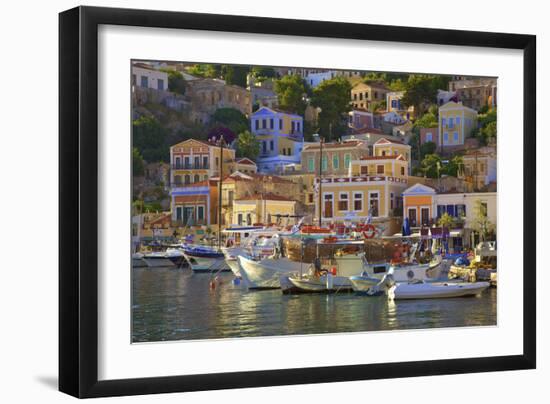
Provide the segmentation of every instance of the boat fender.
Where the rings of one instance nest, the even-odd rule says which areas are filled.
[[[337,273],[337,269],[336,267],[332,267],[330,271],[330,272],[334,277]]]
[[[368,239],[369,239],[373,238],[376,234],[376,228],[371,224],[366,224],[363,229],[362,233],[365,238]]]

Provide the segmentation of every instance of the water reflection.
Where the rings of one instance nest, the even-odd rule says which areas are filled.
[[[489,289],[477,298],[461,298],[390,302],[384,297],[371,297],[348,294],[329,295],[321,294],[299,295],[284,295],[278,290],[248,292],[244,287],[232,285],[232,274],[221,274],[222,284],[213,290],[209,288],[210,276],[206,274],[194,274],[187,270],[139,268],[133,270],[133,296],[132,307],[133,319],[132,341],[137,342],[188,339],[221,338],[343,332],[465,326],[496,325],[496,289]]]

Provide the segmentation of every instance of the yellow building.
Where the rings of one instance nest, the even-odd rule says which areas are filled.
[[[450,101],[439,108],[439,142],[440,148],[456,148],[464,145],[466,138],[470,137],[473,130],[477,125],[477,113],[475,110],[465,106],[460,102]]]
[[[241,225],[250,225],[259,223],[266,224],[276,223],[279,216],[294,216],[296,213],[296,201],[283,196],[268,193],[266,194],[255,194],[237,199],[233,201],[233,215],[232,224]]]
[[[402,142],[399,140],[388,138],[382,138],[374,143],[373,148],[373,156],[393,156],[402,155],[404,159],[407,163],[407,172],[410,176],[411,172],[411,166],[410,162],[411,158],[411,146]]]
[[[360,82],[351,89],[351,103],[354,109],[363,109],[371,111],[375,103],[380,103],[386,100],[386,95],[389,91],[384,83],[376,81]]]
[[[401,206],[401,193],[407,187],[408,179],[408,163],[402,155],[387,155],[363,157],[351,162],[350,171],[347,176],[340,176],[322,177],[321,194],[322,221],[330,223],[349,221],[364,221],[369,215],[376,221],[394,216]],[[319,215],[319,179],[316,178],[316,214]]]
[[[301,157],[301,165],[304,172],[309,173],[318,174],[319,170],[319,164],[322,163],[322,171],[324,175],[346,175],[349,170],[351,162],[365,156],[369,156],[369,149],[366,142],[358,140],[351,140],[344,142],[340,142],[324,143],[322,149],[323,156],[321,160],[319,155],[320,151],[320,143],[309,144],[304,147]]]
[[[193,139],[190,139],[179,143],[170,147],[171,177],[171,184],[176,186],[187,185],[206,180],[214,176],[219,175],[220,157],[220,147],[214,144]],[[223,152],[224,159],[223,164],[224,174],[235,171],[235,150],[224,147]]]

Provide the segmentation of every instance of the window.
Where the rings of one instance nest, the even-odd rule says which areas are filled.
[[[340,193],[339,196],[338,210],[343,211],[347,211],[348,209],[348,193]]]
[[[237,215],[237,219],[238,225],[242,225],[243,221],[243,217],[242,213],[240,213]]]
[[[177,175],[174,177],[174,181],[176,185],[180,185],[182,181],[181,180],[182,176],[181,178],[181,175]]]
[[[157,79],[157,89],[163,91],[164,89],[164,80],[162,79]]]
[[[427,132],[429,133],[426,133],[425,141],[428,142],[432,142],[433,140],[433,136],[431,132]]]
[[[449,128],[453,128],[454,126],[454,121],[452,117],[450,117],[449,120]]]
[[[195,156],[194,159],[194,167],[195,169],[200,168],[200,156]]]
[[[339,167],[339,156],[335,154],[334,156],[333,154],[333,157],[332,161],[333,167],[334,169],[338,169]]]
[[[189,167],[190,169],[190,157],[185,157],[184,160],[184,168],[188,169]]]
[[[252,223],[251,214],[249,213],[247,213],[246,218],[247,225],[252,225]]]
[[[456,213],[457,217],[462,217],[466,216],[466,205],[462,204],[458,204],[460,205],[456,205]]]
[[[454,132],[453,135],[453,141],[456,143],[460,142],[459,141],[459,136],[458,132]]]
[[[279,130],[282,130],[283,128],[283,120],[281,119],[279,119]]]
[[[210,168],[208,166],[208,156],[203,156],[202,162],[203,160],[203,166],[202,168],[206,169]]]
[[[359,100],[363,100],[363,93],[359,93]]]
[[[361,166],[361,174],[364,175],[368,175],[368,166]]]
[[[200,177],[197,173],[196,175],[195,173],[193,181],[195,183],[200,182]]]
[[[394,208],[394,193],[392,193],[394,192],[390,193],[390,209],[393,210]]]
[[[446,206],[444,205],[437,205],[437,218],[440,218],[446,211]]]
[[[314,194],[313,193],[309,193],[311,194],[308,194],[308,203],[313,203]]]
[[[315,159],[312,157],[311,157],[307,159],[307,169],[310,173],[311,172],[315,171]]]
[[[216,157],[215,160],[215,166],[218,167],[219,167],[219,157]]]
[[[137,78],[135,74],[132,74],[132,85],[136,85],[137,81]]]
[[[354,195],[354,201],[353,199],[354,207],[354,211],[362,211],[363,209],[363,193],[361,192],[356,192],[352,195]]]
[[[347,170],[350,166],[351,160],[351,154],[348,153],[344,155],[344,166]]]
[[[183,217],[183,208],[181,206],[177,206],[176,209],[176,219],[177,221],[181,221]]]
[[[270,150],[273,151],[274,149],[274,144],[273,140],[270,140]]]
[[[204,220],[204,205],[203,207],[202,205],[197,207],[197,220],[200,221]]]
[[[270,120],[270,129],[274,129],[274,120],[272,117]]]
[[[146,76],[141,76],[141,87],[147,88],[148,86],[148,77]]]
[[[384,166],[382,165],[377,165],[377,174],[384,174]]]
[[[262,154],[266,154],[267,152],[267,143],[264,141],[262,141]]]
[[[369,205],[369,212],[372,216],[373,217],[378,217],[379,215],[379,197],[377,192],[374,192],[369,194],[369,200],[370,198]]]
[[[487,202],[481,202],[480,205],[480,214],[485,217],[489,216],[488,215],[488,207]]]
[[[258,130],[259,128],[259,120],[254,120],[255,124],[255,129]]]
[[[443,138],[444,138],[444,142],[446,145],[449,141],[449,134],[446,132],[445,132]]]
[[[405,174],[405,167],[401,167],[401,170],[400,171],[402,176],[406,175]]]
[[[322,171],[326,171],[328,168],[328,161],[327,156],[323,156],[322,159]]]
[[[291,123],[291,133],[292,135],[295,131],[295,123],[293,120]]]
[[[181,161],[181,157],[175,157],[175,168],[177,169],[182,168]]]
[[[460,117],[456,117],[456,120],[455,121],[457,126],[460,125],[461,119]]]
[[[442,118],[441,120],[441,124],[444,128],[446,125],[446,118]]]
[[[185,175],[184,178],[184,182],[186,185],[190,184],[190,175]]]
[[[421,224],[424,226],[428,226],[429,224],[429,208],[423,208],[425,207],[421,208]]]
[[[296,125],[296,129],[299,134],[301,132],[300,127],[301,126],[299,121],[298,123],[297,121]]]

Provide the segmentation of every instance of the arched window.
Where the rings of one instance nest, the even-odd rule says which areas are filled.
[[[185,175],[184,179],[184,183],[186,184],[190,184],[190,175]]]
[[[194,181],[192,182],[196,183],[200,181],[200,178],[198,174],[195,174],[194,177]]]
[[[175,185],[176,184],[181,184],[182,179],[181,176],[182,175],[176,175],[174,178]]]

